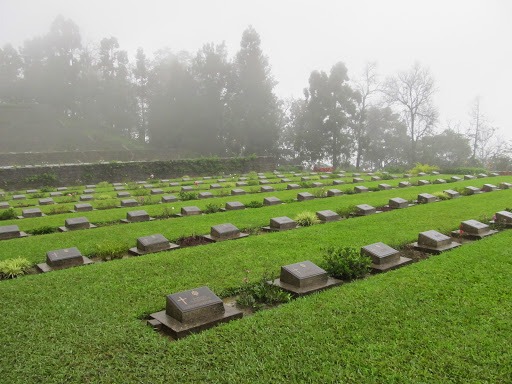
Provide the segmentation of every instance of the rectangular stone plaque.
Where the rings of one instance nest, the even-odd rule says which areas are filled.
[[[374,214],[376,213],[376,208],[370,205],[366,204],[356,205],[357,210],[357,214],[360,215],[364,216]]]
[[[262,185],[270,184],[270,181],[265,179],[266,180],[261,180],[260,179],[259,184]]]
[[[331,210],[321,210],[323,211],[318,211],[317,210],[316,215],[321,222],[330,222],[337,221],[341,220],[341,217],[335,212]]]
[[[391,185],[383,183],[382,183],[378,185],[378,188],[381,190],[388,190],[392,189]]]
[[[482,188],[482,191],[487,192],[489,192],[497,190],[497,187],[495,185],[491,184],[484,184]]]
[[[340,185],[344,184],[344,181],[342,180],[333,180],[333,185]]]
[[[359,183],[364,182],[364,179],[358,177],[354,177],[356,178],[353,178],[352,182],[355,183]]]
[[[481,192],[479,188],[472,186],[468,186],[466,187],[465,188],[465,192],[469,195],[471,195],[476,194]]]
[[[169,295],[166,298],[166,314],[171,317],[182,323],[194,323],[203,321],[221,316],[225,312],[224,305],[221,299],[212,292],[208,287],[205,286]]]
[[[443,192],[449,196],[451,198],[456,198],[460,197],[460,193],[456,191],[450,189],[448,190],[444,190]]]
[[[76,247],[71,247],[73,248],[68,248],[51,251],[46,253],[46,261],[49,266],[53,267],[74,266],[83,264],[83,258],[80,252]]]
[[[17,225],[9,225],[5,226],[0,226],[0,240],[2,240],[21,237],[20,236],[21,233]]]
[[[167,203],[174,202],[178,201],[177,197],[173,195],[165,195],[167,196],[162,196],[161,201],[163,203]]]
[[[170,242],[163,235],[159,234],[155,234],[153,235],[141,237],[137,239],[137,249],[144,252],[155,252],[165,250],[170,248]]]
[[[450,181],[456,182],[461,180],[461,178],[456,176],[452,176],[450,179],[452,180]]]
[[[369,192],[369,189],[367,187],[363,186],[358,186],[354,187],[355,194],[356,193],[364,193]]]
[[[210,189],[218,189],[223,187],[219,184],[213,183],[215,184],[211,184],[210,187]]]
[[[78,212],[92,211],[93,209],[92,205],[87,203],[82,203],[84,204],[76,204],[74,205],[74,209],[77,213]]]
[[[434,230],[428,230],[430,231],[421,232],[418,237],[418,245],[423,246],[434,248],[438,248],[450,245],[452,241],[451,238]]]
[[[301,181],[309,181],[310,179],[310,177],[304,176],[305,177],[301,177]]]
[[[327,272],[310,261],[303,261],[303,262],[287,265],[281,267],[280,280],[283,283],[299,288],[313,287],[326,284],[328,280]]]
[[[10,208],[10,206],[8,202],[0,202],[0,209],[6,209]]]
[[[114,187],[118,187],[124,185],[121,183],[112,183],[113,188]]]
[[[268,206],[281,204],[282,202],[279,198],[275,197],[265,197],[263,201],[263,205]]]
[[[297,200],[300,201],[311,200],[315,198],[316,197],[312,194],[308,192],[302,192],[297,194]]]
[[[499,187],[502,189],[510,189],[512,188],[512,184],[507,182],[503,182],[499,184]]]
[[[93,189],[86,189],[82,192],[85,194],[91,194],[95,193],[95,190]]]
[[[371,257],[373,263],[379,265],[397,262],[400,260],[400,255],[399,251],[381,242],[368,245],[361,248],[361,253],[367,255]]]
[[[58,186],[57,191],[67,191],[68,188],[66,187],[59,187]]]
[[[496,212],[495,217],[495,222],[501,224],[511,225],[512,223],[512,212],[506,211],[499,211],[501,212]]]
[[[74,218],[69,218],[65,220],[65,227],[70,230],[85,229],[91,228],[90,227],[90,223],[86,217],[78,217]]]
[[[31,194],[38,193],[38,190],[36,189],[28,189],[30,190],[26,190],[27,195],[28,194]]]
[[[246,182],[237,182],[234,184],[238,187],[246,186],[249,184]]]
[[[58,197],[63,195],[62,192],[50,192],[50,196],[53,197]]]
[[[181,191],[184,192],[189,192],[194,190],[192,186],[182,186]]]
[[[24,218],[39,217],[44,216],[39,208],[28,208],[30,209],[26,209],[22,210],[22,215]]]
[[[271,186],[263,186],[259,188],[262,193],[269,192],[273,192],[276,190]]]
[[[96,188],[96,185],[86,185],[86,188],[92,188],[90,189],[95,188]]]
[[[394,209],[398,209],[407,208],[408,206],[408,201],[402,198],[396,197],[398,198],[394,198],[390,199],[389,200],[388,204],[390,208]]]
[[[484,178],[488,177],[488,175],[483,173],[481,173],[476,176],[479,178]]]
[[[43,198],[38,200],[40,206],[41,205],[50,205],[55,203],[53,199],[51,198]]]
[[[436,179],[435,181],[434,179],[434,184],[442,184],[446,183],[446,180],[442,179]]]
[[[411,186],[411,183],[407,181],[401,181],[400,183],[399,181],[398,187],[403,188]]]
[[[200,215],[202,213],[200,209],[196,206],[189,206],[185,207],[182,207],[181,210],[181,215],[186,216],[196,215]]]
[[[26,198],[26,196],[22,194],[18,195],[13,195],[12,198],[14,200],[25,200]]]
[[[210,192],[201,192],[198,194],[198,198],[201,199],[213,198],[215,196]]]
[[[223,240],[236,238],[240,236],[240,231],[237,227],[230,223],[224,223],[226,224],[222,224],[216,225],[211,227],[211,231],[210,234],[212,238],[217,239]]]
[[[246,191],[242,189],[234,189],[232,190],[231,191],[231,195],[235,196],[236,195],[242,195],[246,194]]]
[[[434,196],[430,194],[426,193],[422,193],[417,196],[418,203],[424,204],[429,203],[436,202],[437,200],[438,199]]]
[[[288,190],[298,189],[301,187],[297,184],[288,184],[287,187]]]
[[[486,233],[490,231],[490,227],[487,225],[476,220],[469,220],[461,222],[460,230],[461,229],[465,232],[472,234],[480,235]]]
[[[295,221],[288,217],[284,216],[283,217],[279,217],[273,218],[270,220],[270,228],[280,230],[285,230],[292,229],[296,228],[297,224]]]
[[[314,182],[313,184],[312,182],[312,187],[319,188],[319,187],[323,187],[324,185],[323,183],[319,182]]]
[[[417,183],[418,186],[421,186],[430,184],[431,183],[427,180],[419,180]]]
[[[80,201],[89,201],[93,200],[93,196],[91,195],[81,195],[80,197]]]
[[[128,192],[118,192],[117,194],[117,198],[124,198],[129,197],[132,195]]]
[[[475,176],[469,175],[464,175],[464,180],[470,180],[475,179]]]
[[[225,205],[225,209],[228,210],[241,210],[245,209],[245,205],[243,203],[235,201],[236,202],[227,202]]]
[[[114,191],[121,191],[125,190],[125,187],[121,186],[117,187],[114,187]]]
[[[282,183],[289,183],[291,180],[288,178],[283,178],[279,181]]]
[[[138,222],[149,221],[150,217],[148,213],[144,210],[135,210],[137,211],[133,211],[127,212],[126,220],[130,222]]]
[[[151,189],[151,190],[150,194],[153,195],[163,194],[165,192],[161,189],[157,188],[155,189]]]
[[[134,199],[124,199],[126,200],[121,200],[121,207],[131,207],[138,206],[138,202]]]
[[[327,196],[330,197],[336,196],[340,196],[342,195],[342,191],[337,189],[330,189],[328,190],[327,191]]]
[[[181,184],[178,182],[171,182],[170,181],[169,186],[174,187],[178,186]]]

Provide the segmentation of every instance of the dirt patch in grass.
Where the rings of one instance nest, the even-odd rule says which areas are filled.
[[[210,242],[201,236],[194,235],[192,236],[184,237],[177,240],[176,243],[182,247],[187,247],[201,245],[209,244]]]

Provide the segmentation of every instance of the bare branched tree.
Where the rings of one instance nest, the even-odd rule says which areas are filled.
[[[467,134],[468,138],[471,140],[472,146],[472,154],[471,159],[473,163],[478,160],[484,163],[487,161],[493,151],[494,153],[494,145],[490,145],[493,141],[492,139],[496,136],[497,128],[490,125],[490,124],[485,115],[482,113],[480,103],[480,98],[476,97],[471,107],[470,114],[470,125]]]
[[[410,153],[409,160],[412,165],[416,162],[417,146],[418,141],[423,137],[431,133],[438,119],[438,113],[437,109],[433,104],[433,96],[436,91],[434,81],[428,69],[421,67],[419,63],[415,63],[410,70],[404,72],[400,72],[395,76],[388,78],[383,89],[387,102],[400,110],[403,121],[407,127],[408,134],[410,141]]]

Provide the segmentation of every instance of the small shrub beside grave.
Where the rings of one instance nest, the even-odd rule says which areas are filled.
[[[325,253],[323,262],[320,266],[328,272],[333,277],[346,280],[350,280],[363,277],[369,273],[371,264],[372,263],[371,258],[365,255],[361,255],[359,250],[351,247],[330,247],[325,250]]]
[[[26,273],[27,269],[31,266],[30,262],[26,259],[18,257],[19,258],[7,259],[0,262],[0,279],[8,279],[15,278]]]
[[[297,215],[294,220],[296,221],[299,226],[305,227],[320,223],[320,221],[318,218],[315,213],[309,211],[305,211],[298,214]]]

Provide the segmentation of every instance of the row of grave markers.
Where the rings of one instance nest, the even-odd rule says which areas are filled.
[[[173,338],[178,339],[225,322],[243,317],[242,312],[233,307],[224,305],[223,301],[207,287],[201,287],[167,295],[165,310],[151,314],[148,324],[155,329],[170,334]],[[306,260],[298,263],[282,266],[279,279],[267,283],[275,285],[297,297],[340,285],[341,281],[328,276],[327,272],[310,261]],[[361,253],[369,256],[372,260],[372,268],[374,272],[382,272],[412,263],[411,259],[401,256],[399,251],[381,242],[361,247]],[[412,244],[416,249],[435,254],[461,246],[450,237],[433,230],[419,233],[417,242]],[[461,230],[473,239],[477,239],[497,233],[487,225],[474,220],[468,220],[461,223]],[[495,214],[496,222],[503,224],[508,227],[512,227],[512,212],[502,211]]]

